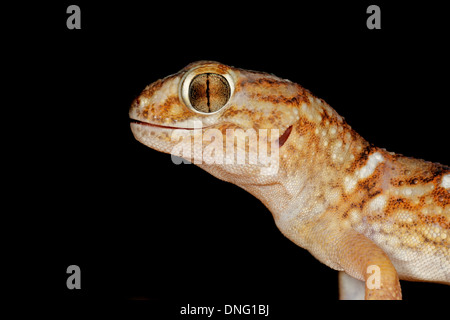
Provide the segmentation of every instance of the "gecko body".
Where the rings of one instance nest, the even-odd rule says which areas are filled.
[[[345,288],[349,276],[364,283],[372,278],[371,266],[376,266],[379,279],[377,287],[363,286],[365,299],[402,299],[399,279],[450,284],[450,170],[448,166],[407,157],[390,152],[370,144],[351,128],[339,114],[324,101],[297,84],[270,74],[234,68],[213,61],[200,61],[189,65],[177,73],[149,85],[133,103],[130,109],[131,129],[136,139],[149,147],[159,151],[183,156],[218,178],[236,184],[258,198],[271,212],[278,228],[287,238],[308,251],[321,262],[334,269],[342,272],[341,285]],[[276,166],[263,161],[236,163],[236,152],[226,161],[209,161],[232,145],[236,150],[251,153],[257,147],[249,145],[251,131],[268,152],[276,151]],[[189,154],[177,152],[181,140],[192,147]],[[342,289],[340,298],[346,298],[346,288]],[[196,148],[195,141],[203,141]],[[213,143],[215,152],[210,152]]]

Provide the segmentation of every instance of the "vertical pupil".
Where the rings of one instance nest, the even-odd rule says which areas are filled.
[[[189,97],[191,104],[196,110],[207,113],[214,112],[223,107],[227,102],[230,96],[230,87],[227,80],[222,75],[211,73],[205,73],[196,76],[192,79],[189,89]]]

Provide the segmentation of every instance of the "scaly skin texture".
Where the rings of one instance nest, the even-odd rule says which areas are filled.
[[[177,73],[149,85],[133,103],[130,110],[131,128],[136,139],[149,147],[162,152],[177,154],[174,149],[178,142],[173,139],[173,133],[182,132],[193,142],[208,130],[214,129],[224,135],[227,129],[254,129],[262,139],[259,129],[279,129],[279,135],[271,135],[264,141],[270,150],[277,147],[279,163],[271,175],[261,171],[268,166],[262,163],[231,164],[195,163],[218,178],[238,185],[262,201],[271,212],[278,227],[285,236],[330,267],[363,281],[369,280],[368,267],[374,265],[380,268],[380,288],[365,288],[365,299],[401,299],[400,279],[450,284],[450,167],[406,157],[373,146],[356,133],[327,103],[299,85],[270,74],[237,69],[216,62],[202,61],[189,65]],[[212,73],[226,76],[232,89],[226,104],[213,113],[199,112],[190,107],[182,92],[189,75]],[[203,137],[203,145],[184,157],[192,161],[213,142]],[[214,101],[214,93],[208,81],[203,98],[205,109]],[[194,121],[201,121],[201,128],[192,131]],[[238,135],[234,144],[239,150],[238,141],[246,138]],[[227,149],[223,139],[223,150]],[[251,150],[246,144],[245,151]]]

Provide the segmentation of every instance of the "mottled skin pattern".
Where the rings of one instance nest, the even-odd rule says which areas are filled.
[[[306,249],[319,260],[330,267],[363,281],[369,279],[368,266],[375,265],[380,268],[381,288],[365,289],[365,299],[401,299],[400,279],[450,284],[450,167],[406,157],[373,146],[356,133],[329,105],[299,85],[272,75],[229,67],[215,62],[201,61],[189,65],[177,73],[149,85],[133,103],[130,110],[131,128],[136,139],[148,146],[162,152],[171,153],[175,143],[171,138],[172,133],[183,128],[193,137],[212,127],[225,134],[225,129],[278,129],[283,141],[279,143],[279,169],[272,175],[261,175],[262,164],[197,164],[218,178],[236,184],[261,200],[271,212],[278,227],[285,236],[301,247]],[[187,106],[180,92],[184,77],[192,72],[196,73],[209,72],[228,76],[234,89],[227,103],[218,111],[211,114],[200,113]],[[202,120],[202,129],[192,130],[194,120]],[[267,143],[279,138],[271,135]]]

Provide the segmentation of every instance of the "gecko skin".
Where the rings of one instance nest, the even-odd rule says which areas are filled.
[[[365,299],[402,299],[399,279],[450,284],[450,167],[403,156],[373,146],[356,133],[327,103],[299,85],[267,73],[249,71],[231,67],[213,61],[200,61],[189,65],[177,73],[157,81],[146,87],[130,108],[131,128],[136,139],[152,149],[172,154],[179,140],[173,138],[173,133],[180,132],[193,141],[212,129],[226,137],[227,129],[254,130],[270,148],[277,148],[279,163],[273,174],[262,173],[268,163],[195,163],[219,179],[236,184],[258,198],[271,212],[278,228],[287,238],[308,251],[321,262],[340,272],[341,299],[349,298],[347,284],[357,279]],[[184,156],[191,161],[201,152],[205,152],[214,139],[203,137],[203,145]],[[279,134],[263,138],[260,129],[279,129]],[[365,286],[378,274],[378,286]],[[232,142],[237,147],[239,139],[246,139],[237,134]],[[377,266],[379,272],[372,273],[371,266]],[[195,121],[200,121],[201,125],[194,128]],[[226,150],[225,138],[221,147]],[[249,146],[240,149],[250,151]]]

